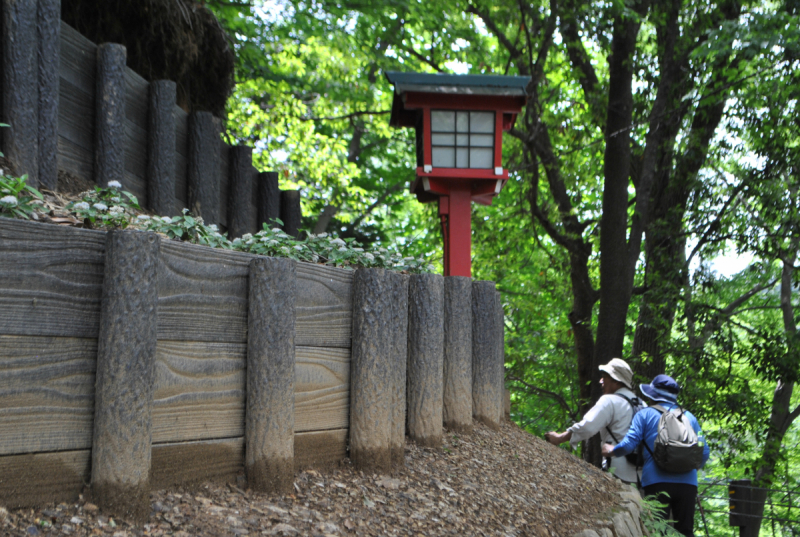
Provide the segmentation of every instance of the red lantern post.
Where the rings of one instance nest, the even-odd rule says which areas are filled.
[[[390,124],[394,127],[414,127],[416,131],[417,160],[416,177],[409,190],[423,203],[438,201],[444,241],[444,275],[471,276],[471,201],[489,205],[508,179],[508,172],[502,166],[502,132],[511,129],[526,100],[526,87],[530,78],[483,75],[452,75],[388,72],[386,76],[395,88]]]

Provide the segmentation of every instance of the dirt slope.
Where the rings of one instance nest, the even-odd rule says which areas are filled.
[[[203,484],[190,489],[161,490],[150,495],[153,509],[147,524],[134,526],[107,516],[90,503],[51,505],[39,510],[24,509],[10,512],[0,509],[1,535],[107,535],[122,536],[335,535],[471,535],[531,535],[539,537],[568,537],[583,529],[601,526],[614,504],[619,485],[612,477],[506,422],[497,433],[477,424],[473,434],[461,436],[446,432],[442,450],[421,448],[407,441],[404,465],[389,475],[373,475],[355,471],[346,459],[338,467],[322,472],[307,470],[296,475],[294,495],[280,497],[263,495],[244,489],[243,475],[236,484]]]

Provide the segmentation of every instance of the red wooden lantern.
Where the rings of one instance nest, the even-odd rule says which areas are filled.
[[[438,201],[444,241],[444,275],[471,276],[471,200],[488,206],[509,178],[502,164],[502,132],[511,129],[526,100],[526,89],[529,77],[480,75],[453,75],[387,72],[386,76],[395,87],[390,123],[394,127],[414,127],[416,131],[416,178],[409,189],[423,203]]]

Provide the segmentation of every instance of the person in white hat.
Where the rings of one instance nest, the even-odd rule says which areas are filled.
[[[546,440],[555,445],[568,441],[575,449],[579,443],[590,438],[600,432],[602,444],[608,443],[614,446],[624,438],[630,426],[634,413],[634,407],[642,404],[632,390],[633,372],[626,362],[619,358],[614,358],[608,363],[600,366],[601,376],[600,382],[604,393],[597,402],[585,415],[582,420],[561,433],[551,431],[544,436]],[[623,456],[618,456],[604,462],[604,466],[618,478],[627,483],[636,484],[639,476],[637,467]]]

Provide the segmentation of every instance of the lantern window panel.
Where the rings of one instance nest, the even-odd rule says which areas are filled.
[[[469,154],[470,168],[493,168],[493,148],[469,148]]]
[[[433,147],[432,152],[432,164],[434,167],[451,168],[455,167],[455,147]]]
[[[455,111],[432,110],[431,113],[431,132],[455,132]]]
[[[469,133],[484,133],[493,134],[495,125],[495,112],[469,112],[469,120],[470,124]]]
[[[456,145],[454,140],[456,139],[454,134],[450,134],[434,133],[431,137],[431,142],[433,146],[452,146]]]
[[[456,119],[456,131],[460,133],[467,133],[470,131],[469,126],[470,125],[469,118],[469,112],[457,112]]]
[[[431,110],[431,130],[432,166],[444,168],[465,168],[490,169],[494,167],[495,122],[496,117],[495,112],[481,112],[437,110]]]
[[[469,149],[466,147],[458,147],[456,150],[456,168],[469,168]]]

